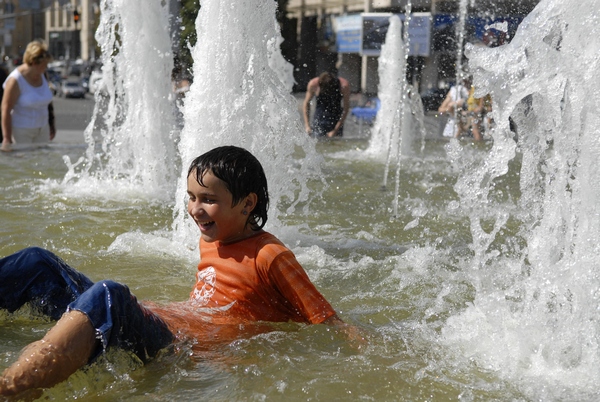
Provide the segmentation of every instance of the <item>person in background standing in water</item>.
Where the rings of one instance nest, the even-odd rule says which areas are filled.
[[[463,132],[469,132],[469,129],[475,141],[479,141],[483,140],[482,133],[482,126],[484,110],[483,102],[484,98],[476,98],[474,95],[475,91],[475,87],[471,85],[466,103],[467,106],[465,124],[463,128]]]
[[[310,80],[308,84],[305,98],[303,104],[303,114],[305,129],[308,134],[317,137],[327,136],[328,137],[343,136],[343,125],[349,110],[350,87],[348,81],[343,78],[339,78],[329,72],[325,72]],[[316,104],[312,127],[310,124],[310,103],[313,97],[316,97]]]
[[[50,106],[53,96],[44,74],[52,58],[44,42],[37,40],[28,44],[24,53],[23,64],[13,70],[3,84],[4,94],[1,105],[1,123],[3,135],[1,151],[11,151],[15,143],[20,145],[44,145],[54,138],[56,131]]]
[[[8,76],[8,70],[5,64],[3,63],[1,64],[0,65],[0,82],[4,83],[4,82]],[[0,88],[0,103],[1,103],[4,93],[4,89],[1,85]],[[2,141],[3,137],[1,123],[0,126],[0,144]],[[0,110],[0,122],[1,120],[1,108]]]
[[[463,129],[463,108],[466,104],[469,94],[469,90],[471,83],[470,79],[464,78],[459,85],[452,86],[448,92],[446,97],[438,109],[438,113],[443,114],[447,114],[448,118],[443,131],[443,137],[451,137],[458,138],[462,135]]]

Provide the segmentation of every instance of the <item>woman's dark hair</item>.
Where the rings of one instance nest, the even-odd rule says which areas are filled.
[[[336,76],[329,72],[325,72],[320,74],[318,79],[319,87],[319,91],[320,95],[331,96],[337,93],[340,93],[340,85],[339,80]]]
[[[268,186],[265,174],[261,164],[248,150],[234,146],[221,146],[213,149],[201,155],[192,161],[188,170],[188,178],[193,172],[198,183],[204,187],[203,178],[206,173],[211,172],[214,176],[223,181],[232,195],[232,207],[238,205],[249,193],[255,193],[257,197],[257,202],[248,219],[252,229],[257,231],[263,228],[267,221],[267,212],[269,204]]]

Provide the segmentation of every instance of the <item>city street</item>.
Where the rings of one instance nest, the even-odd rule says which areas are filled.
[[[57,129],[60,133],[61,130],[77,130],[83,132],[83,131],[91,120],[94,106],[94,99],[92,94],[86,94],[85,99],[54,97],[53,102]]]

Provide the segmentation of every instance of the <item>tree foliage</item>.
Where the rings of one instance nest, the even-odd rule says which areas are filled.
[[[193,64],[193,59],[189,48],[195,45],[197,38],[195,23],[200,7],[200,0],[181,0],[180,7],[180,26],[178,51],[175,60],[175,74],[181,76],[191,76],[191,68]]]

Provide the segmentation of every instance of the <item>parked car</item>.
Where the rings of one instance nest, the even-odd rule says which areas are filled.
[[[61,95],[67,98],[85,98],[85,90],[79,82],[73,81],[64,81],[61,90]]]
[[[87,93],[88,91],[89,93],[89,76],[83,76],[80,81],[81,85]]]
[[[50,68],[46,70],[46,75],[49,86],[52,92],[55,96],[60,94],[62,85],[61,83],[62,79],[61,74],[57,71]]]
[[[56,74],[59,79],[62,79],[67,77],[66,70],[66,62],[63,60],[57,60],[50,62],[48,65],[48,70],[46,71],[51,71],[53,75]]]

